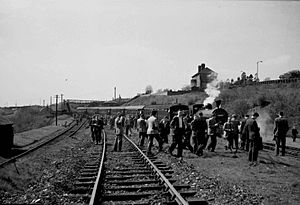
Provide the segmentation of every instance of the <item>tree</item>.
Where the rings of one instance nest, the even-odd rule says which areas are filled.
[[[151,85],[147,85],[145,89],[145,93],[147,94],[151,94],[153,91],[153,89]]]
[[[251,81],[252,83],[253,79],[253,75],[251,73],[249,76],[249,81]]]
[[[242,72],[241,77],[242,84],[245,84],[247,80],[247,76],[245,72]]]
[[[191,86],[189,85],[185,85],[184,88],[183,86],[181,90],[186,91],[187,91],[191,90]]]
[[[300,70],[294,70],[287,72],[279,76],[280,79],[287,79],[296,78],[300,78]]]

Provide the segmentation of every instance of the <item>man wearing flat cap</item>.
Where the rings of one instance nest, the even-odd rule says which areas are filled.
[[[289,129],[289,127],[287,119],[283,117],[283,112],[280,112],[279,115],[280,116],[276,118],[274,124],[274,132],[273,132],[275,137],[276,145],[276,156],[278,156],[279,152],[279,148],[281,144],[282,150],[282,156],[286,155],[285,154],[286,139],[286,135]]]
[[[248,119],[245,125],[244,130],[244,131],[249,138],[249,146],[250,144],[249,151],[249,155],[248,159],[251,163],[251,165],[256,165],[257,163],[258,154],[259,148],[259,141],[260,135],[259,130],[260,130],[256,121],[257,117],[259,117],[259,113],[255,112],[250,119]]]

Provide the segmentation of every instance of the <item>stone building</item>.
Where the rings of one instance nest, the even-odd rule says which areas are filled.
[[[204,91],[206,88],[208,83],[212,82],[217,77],[217,73],[210,69],[211,68],[205,67],[205,64],[202,64],[198,66],[198,72],[192,76],[191,83],[191,90],[194,91],[198,90],[199,91]]]

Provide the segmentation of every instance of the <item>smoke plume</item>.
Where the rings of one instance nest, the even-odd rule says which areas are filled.
[[[272,137],[273,136],[273,132],[274,126],[273,121],[271,117],[268,112],[262,109],[258,109],[257,112],[259,113],[259,117],[257,119],[258,126],[260,127],[260,132],[261,136],[265,139],[268,139]]]
[[[205,105],[209,103],[212,104],[217,97],[219,96],[220,92],[219,80],[217,79],[217,75],[216,73],[212,73],[209,77],[209,78],[214,79],[211,82],[207,84],[207,89],[206,87],[205,91],[208,96],[203,102],[204,106]]]

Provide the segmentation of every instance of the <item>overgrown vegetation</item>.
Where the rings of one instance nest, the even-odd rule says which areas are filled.
[[[47,112],[42,112],[38,109],[33,107],[28,107],[24,108],[21,108],[16,111],[14,115],[9,117],[10,119],[14,124],[14,132],[16,133],[25,131],[42,127],[49,125],[52,123],[52,116]]]
[[[300,83],[291,83],[289,84],[274,84],[255,86],[251,86],[241,87],[233,89],[225,89],[221,91],[220,98],[224,100],[223,107],[230,113],[235,113],[241,115],[248,113],[250,109],[254,109],[257,107],[263,108],[269,114],[271,119],[274,120],[277,115],[280,111],[284,112],[289,121],[290,127],[295,123],[299,128],[300,122]]]
[[[190,105],[196,103],[202,103],[203,101],[207,96],[208,95],[202,92],[194,92],[190,93],[181,95],[175,95],[171,96],[163,95],[153,95],[141,96],[129,102],[124,104],[125,105],[167,105],[179,103],[184,104]]]

